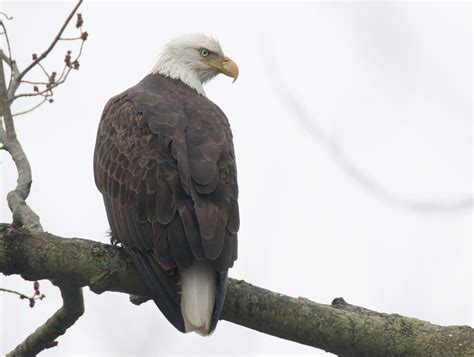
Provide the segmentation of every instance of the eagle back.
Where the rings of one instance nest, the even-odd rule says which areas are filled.
[[[226,272],[237,257],[237,234],[239,223],[237,174],[231,130],[227,118],[217,105],[180,81],[157,74],[150,74],[133,87],[109,100],[104,110],[99,128],[94,160],[95,182],[105,198],[108,217],[117,240],[130,249],[152,251],[157,261],[164,269],[187,268],[197,259],[206,258],[212,261],[218,272]]]

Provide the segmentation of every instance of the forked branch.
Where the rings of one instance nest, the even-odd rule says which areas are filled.
[[[73,325],[84,312],[84,307],[82,289],[65,285],[64,282],[59,287],[63,301],[63,306],[50,318],[41,326],[37,329],[12,351],[6,357],[13,357],[34,356],[45,349],[53,347],[59,343],[55,340],[60,336],[63,335],[69,327]]]
[[[7,30],[4,24],[0,19],[0,27],[4,31],[0,34],[5,37],[8,49],[8,55],[0,49],[0,148],[9,152],[16,166],[18,173],[17,186],[7,194],[8,204],[13,215],[13,222],[15,227],[22,227],[33,233],[39,233],[43,232],[38,215],[30,208],[26,202],[32,183],[32,176],[30,164],[16,134],[13,116],[29,113],[47,101],[52,102],[52,89],[65,82],[71,70],[80,68],[78,60],[81,54],[84,42],[87,38],[87,32],[82,31],[82,16],[78,16],[76,27],[80,29],[81,44],[78,56],[71,62],[71,52],[66,53],[64,69],[57,80],[55,71],[49,74],[40,62],[49,55],[60,39],[65,29],[83,1],[79,0],[65,21],[60,30],[48,48],[39,56],[33,55],[33,62],[21,72],[13,58]],[[70,285],[65,281],[57,283],[63,299],[63,306],[46,322],[15,348],[8,356],[33,356],[45,349],[57,345],[56,338],[64,333],[84,312],[82,289],[78,286]],[[16,91],[22,83],[31,81],[22,81],[28,72],[36,66],[42,69],[44,73],[48,76],[48,80],[45,84],[46,89],[41,92],[35,84],[35,90],[32,96],[40,96],[44,99],[38,104],[27,110],[12,115],[11,106],[15,99],[28,96],[28,94],[15,96]],[[44,298],[35,287],[35,295],[29,299],[26,295],[19,294],[21,298],[28,298],[32,307],[37,298]],[[5,64],[10,67],[10,80],[8,86],[5,80]],[[0,291],[17,293],[3,287]]]
[[[33,68],[45,58],[46,58],[60,40],[63,33],[66,28],[84,0],[79,0],[78,2],[68,16],[57,34],[47,49],[42,53],[29,65],[22,71],[20,73],[17,79],[20,82],[24,76]]]
[[[12,113],[5,80],[3,61],[0,60],[0,113],[3,119],[5,128],[0,134],[2,139],[2,148],[9,152],[16,166],[18,173],[17,185],[14,190],[10,191],[7,196],[8,204],[13,215],[13,219],[16,225],[25,227],[33,232],[39,232],[43,231],[38,215],[27,205],[25,201],[29,194],[32,181],[31,167],[24,151],[16,135]]]

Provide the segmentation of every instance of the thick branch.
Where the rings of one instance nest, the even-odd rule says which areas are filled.
[[[254,286],[244,282],[231,279],[229,285],[222,318],[237,324],[265,333],[315,347],[344,356],[401,356],[424,355],[435,356],[474,355],[474,330],[467,326],[456,326],[444,327],[431,324],[423,321],[394,314],[388,315],[349,305],[341,299],[335,299],[332,305],[319,304],[303,299],[292,298]],[[58,282],[68,282],[77,286],[88,286],[95,292],[113,291],[136,295],[146,295],[130,258],[121,248],[88,240],[74,238],[66,239],[45,233],[33,234],[21,231],[8,225],[0,225],[0,271],[6,274],[20,274],[28,280],[49,279]]]

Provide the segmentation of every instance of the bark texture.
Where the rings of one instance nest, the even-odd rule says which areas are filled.
[[[380,313],[348,304],[341,298],[334,299],[331,305],[315,303],[306,299],[290,297],[254,286],[243,281],[230,279],[222,319],[271,335],[315,347],[343,356],[474,356],[474,330],[468,326],[437,326],[424,321],[398,315]],[[136,295],[147,295],[130,258],[121,248],[88,240],[75,238],[62,238],[46,233],[32,234],[4,224],[0,226],[0,272],[7,274],[19,274],[29,280],[49,279],[59,284],[65,284],[79,287],[88,286],[95,292],[113,291]]]

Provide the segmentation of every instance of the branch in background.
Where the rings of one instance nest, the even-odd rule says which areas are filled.
[[[0,15],[3,16],[8,20],[12,20],[14,18],[10,16],[9,16],[4,12],[0,11]]]
[[[339,143],[326,133],[320,123],[314,118],[309,115],[301,104],[293,95],[286,85],[283,82],[274,62],[275,55],[270,52],[266,43],[265,44],[263,54],[269,76],[274,82],[273,88],[278,96],[280,101],[287,104],[294,116],[302,125],[315,139],[321,143],[331,156],[339,165],[343,171],[369,193],[384,203],[406,209],[420,212],[472,210],[474,206],[474,199],[472,195],[468,195],[455,198],[445,198],[414,200],[403,197],[389,190],[379,183],[372,177],[350,160],[348,156]]]
[[[394,314],[385,314],[350,305],[340,298],[334,300],[331,305],[319,304],[300,298],[294,298],[260,288],[244,282],[230,279],[222,317],[226,320],[264,333],[311,346],[344,356],[463,356],[474,355],[474,329],[467,326],[456,326],[444,327],[431,324],[427,322]],[[79,286],[89,286],[92,291],[99,294],[105,291],[112,291],[141,296],[147,296],[130,257],[122,248],[84,239],[59,237],[46,233],[33,234],[5,225],[0,225],[0,272],[7,274],[20,274],[25,278],[31,280],[47,279]]]

